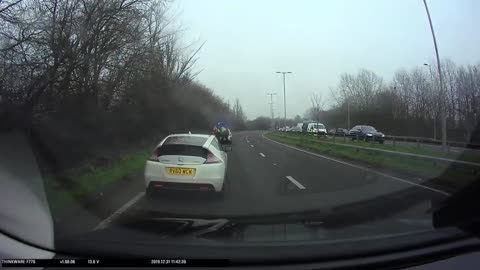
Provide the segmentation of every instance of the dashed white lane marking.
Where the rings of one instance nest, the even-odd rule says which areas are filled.
[[[249,145],[253,148],[255,146],[253,145]]]
[[[296,180],[291,176],[286,176],[286,178],[294,184],[300,189],[306,189],[305,186],[304,186]]]
[[[145,192],[141,192],[131,199],[125,204],[111,215],[99,223],[94,229],[95,230],[103,229],[104,228],[108,226],[112,221],[131,207],[141,199],[145,194]]]
[[[336,162],[353,167],[359,169],[366,171],[372,172],[385,177],[389,178],[409,184],[433,191],[442,194],[446,196],[450,196],[450,193],[445,192],[443,191],[419,184],[403,179],[383,173],[380,172],[372,169],[356,165],[346,162],[335,159],[311,152],[295,147],[282,143],[278,142],[266,137],[262,134],[263,138],[270,141],[288,148],[294,149],[302,152],[322,158],[332,161]]]
[[[264,157],[265,158],[266,157],[265,154],[261,153],[260,152],[260,156]]]

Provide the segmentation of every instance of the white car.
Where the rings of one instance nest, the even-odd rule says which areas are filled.
[[[155,149],[151,157],[147,160],[144,173],[146,193],[151,196],[156,190],[186,190],[213,191],[220,195],[223,193],[227,166],[227,153],[223,151],[217,139],[214,135],[191,134],[174,134],[166,137]]]
[[[323,124],[319,123],[308,123],[307,130],[308,133],[316,133],[324,135],[328,133],[327,132],[326,128]]]

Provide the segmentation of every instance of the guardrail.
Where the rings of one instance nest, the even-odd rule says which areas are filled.
[[[338,145],[353,148],[366,150],[370,151],[374,151],[387,153],[406,156],[414,157],[419,158],[423,158],[427,159],[440,161],[452,163],[456,163],[473,166],[478,167],[480,167],[480,163],[473,162],[453,159],[433,156],[403,152],[383,149],[373,148],[355,145],[347,144],[343,144],[338,142],[332,141],[334,142],[321,141],[319,140],[318,142],[323,144]],[[339,137],[346,141],[348,139],[352,137],[353,136],[333,136],[335,137]]]
[[[437,145],[442,145],[442,143],[440,140],[436,140],[429,138],[417,137],[395,136],[387,135],[389,136],[385,136],[386,140],[396,141],[400,141],[418,143]],[[447,145],[453,147],[465,148],[472,149],[480,149],[480,144],[475,144],[467,142],[466,142],[447,141]]]
[[[435,140],[431,138],[419,137],[399,136],[385,135],[384,139],[390,141],[394,142],[392,143],[399,142],[406,142],[426,144],[437,145],[442,145],[442,142],[439,140]],[[464,148],[469,149],[473,149],[480,150],[480,144],[475,144],[467,142],[466,142],[447,141],[447,146],[454,147]],[[330,136],[341,137],[347,136],[346,137],[348,138],[353,136],[351,135],[330,134],[326,134]]]

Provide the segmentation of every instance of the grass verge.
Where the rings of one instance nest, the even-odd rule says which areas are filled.
[[[387,169],[403,173],[424,179],[431,179],[435,184],[455,190],[461,187],[480,176],[480,168],[467,165],[443,162],[422,158],[405,156],[392,153],[388,153],[365,149],[359,149],[340,145],[326,144],[321,142],[329,139],[319,139],[308,136],[275,132],[268,132],[265,136],[276,141],[294,146],[314,152],[352,161],[381,169]],[[369,147],[374,144],[366,143],[363,146]],[[356,141],[354,145],[359,145]]]
[[[437,157],[480,163],[480,151],[473,151],[467,150],[461,153],[452,151],[446,152],[442,151],[440,147],[435,145],[398,142],[396,142],[394,146],[390,141],[383,144],[361,141],[352,141],[350,137],[345,138],[341,137],[320,137],[318,138],[311,135],[307,135],[291,133],[276,133],[280,135],[285,135],[294,138],[308,138],[314,141],[337,143],[366,147],[377,149],[394,151],[422,155]]]
[[[44,182],[47,196],[52,212],[57,213],[61,211],[73,203],[84,202],[96,192],[97,192],[107,185],[120,180],[134,173],[141,171],[144,167],[146,159],[151,152],[151,147],[136,151],[124,153],[120,158],[108,165],[103,167],[97,167],[91,164],[87,164],[80,168],[73,169],[66,172],[61,176],[51,177],[46,177]]]

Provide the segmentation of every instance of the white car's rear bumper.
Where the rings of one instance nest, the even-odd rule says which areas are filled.
[[[217,192],[222,191],[225,177],[226,167],[224,163],[212,164],[184,165],[167,164],[153,161],[147,161],[144,174],[145,183],[145,187],[155,189],[156,186],[159,189],[180,189],[193,190],[197,189],[202,190],[206,187],[212,187]],[[196,171],[194,176],[187,176],[171,175],[166,172],[168,167],[179,168],[194,168]]]

